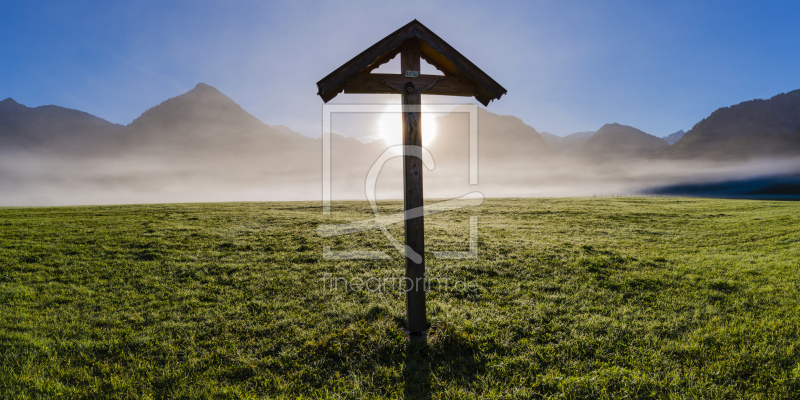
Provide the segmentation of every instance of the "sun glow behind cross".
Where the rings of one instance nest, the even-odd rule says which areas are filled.
[[[389,146],[398,145],[402,144],[402,114],[398,112],[390,112],[397,110],[391,106],[387,106],[383,113],[381,113],[377,121],[378,132],[382,140]],[[422,117],[421,123],[422,137],[422,143],[423,147],[427,147],[431,145],[437,136],[438,132],[437,114],[431,111],[426,105],[421,105]]]

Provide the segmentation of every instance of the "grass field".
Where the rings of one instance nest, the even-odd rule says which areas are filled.
[[[469,216],[479,215],[479,259],[448,262],[428,257],[428,276],[447,281],[428,292],[431,333],[426,346],[404,340],[404,293],[332,286],[329,280],[403,276],[402,260],[378,230],[328,239],[316,235],[317,225],[370,218],[372,213],[365,202],[334,203],[332,216],[323,217],[318,203],[233,203],[0,209],[0,398],[449,398],[798,398],[800,379],[800,203],[659,198],[493,199],[476,208],[426,218],[428,250],[466,250]],[[392,260],[322,260],[322,248],[386,250]],[[402,203],[382,203],[382,212],[399,212]],[[401,223],[391,229],[401,239]]]

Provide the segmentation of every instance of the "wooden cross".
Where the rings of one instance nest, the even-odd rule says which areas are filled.
[[[403,145],[405,231],[406,257],[407,329],[412,339],[424,339],[428,328],[425,300],[424,218],[421,212],[423,205],[423,197],[421,119],[421,93],[429,94],[474,97],[486,107],[490,101],[500,98],[507,91],[470,61],[418,21],[413,20],[355,57],[318,82],[318,95],[327,103],[339,93],[399,93],[403,95]],[[401,74],[372,74],[373,70],[394,58],[398,53],[401,58]],[[444,76],[420,74],[421,58],[442,72]],[[412,252],[421,257],[411,257]]]

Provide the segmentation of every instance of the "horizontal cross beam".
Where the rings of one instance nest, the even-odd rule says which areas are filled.
[[[453,76],[427,75],[420,75],[416,78],[411,78],[398,74],[374,74],[362,73],[352,77],[343,85],[344,93],[359,94],[375,94],[384,93],[396,94],[396,92],[382,82],[383,80],[396,86],[402,87],[407,82],[411,82],[417,87],[423,87],[429,84],[438,78],[438,82],[431,88],[424,93],[430,95],[445,95],[471,97],[477,95],[475,85],[463,79]]]

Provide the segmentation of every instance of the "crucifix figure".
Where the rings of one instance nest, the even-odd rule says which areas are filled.
[[[382,78],[380,82],[385,85],[393,89],[398,93],[404,95],[405,101],[412,104],[415,103],[421,103],[421,94],[426,92],[434,86],[439,80],[438,76],[434,81],[418,90],[416,90],[414,84],[410,81],[406,82],[403,88],[388,82]]]
[[[387,86],[403,96],[404,114],[404,123],[413,129],[416,128],[421,129],[419,115],[422,110],[414,110],[413,107],[404,107],[407,105],[421,105],[421,95],[431,89],[439,80],[439,76],[434,81],[417,90],[411,81],[406,82],[403,87],[398,86],[386,81],[385,79],[381,79],[381,83]],[[418,129],[411,133],[410,143],[402,143],[405,145],[416,143],[416,138],[421,133]],[[421,153],[416,156],[422,157]]]
[[[442,39],[415,19],[381,40],[340,67],[318,82],[318,93],[326,103],[342,92],[349,93],[398,93],[403,95],[403,149],[406,275],[405,283],[408,332],[411,339],[424,340],[428,328],[425,300],[425,276],[422,161],[421,118],[421,94],[429,94],[474,97],[485,106],[492,100],[500,98],[506,90]],[[400,54],[401,74],[378,74],[371,72]],[[420,75],[420,59],[425,60],[444,74],[444,76]]]

